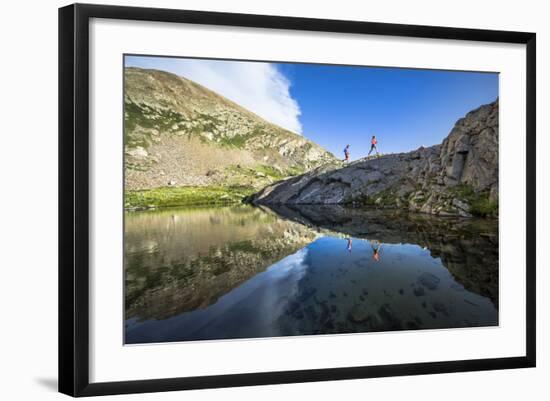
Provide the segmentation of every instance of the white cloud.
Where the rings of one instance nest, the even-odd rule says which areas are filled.
[[[274,65],[267,63],[185,59],[149,57],[127,57],[125,65],[146,68],[154,68],[171,72],[192,80],[224,96],[271,122],[294,132],[302,134],[302,127],[299,118],[301,113],[298,103],[290,94],[291,83]]]

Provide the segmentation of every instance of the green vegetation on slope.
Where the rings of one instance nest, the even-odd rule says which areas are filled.
[[[221,136],[219,139],[219,145],[226,146],[238,148],[243,148],[247,142],[253,140],[253,139],[262,135],[262,131],[259,127],[255,127],[252,131],[239,134],[232,136]]]
[[[145,104],[139,105],[130,101],[125,101],[125,146],[132,147],[140,146],[146,149],[152,143],[150,130],[155,129],[161,132],[171,132],[174,126],[186,122],[185,117],[179,113],[171,110],[157,109],[151,107]],[[138,127],[145,128],[140,130],[135,129]]]
[[[224,205],[242,202],[244,198],[254,193],[255,188],[247,186],[232,186],[228,187],[216,186],[197,187],[188,186],[184,187],[164,187],[145,190],[125,191],[125,209],[135,210],[140,209],[198,205]]]
[[[470,206],[470,213],[475,216],[486,217],[498,217],[498,202],[490,200],[488,192],[482,192],[476,193],[471,186],[464,184],[460,184],[450,189],[453,195],[468,202]]]
[[[304,172],[297,168],[282,172],[272,166],[260,165],[251,168],[238,166],[232,166],[226,169],[228,174],[225,185],[187,186],[172,187],[170,186],[139,190],[125,190],[125,209],[130,210],[184,206],[223,205],[245,202],[248,197],[258,191],[257,183],[262,179],[267,183],[284,179],[290,176]]]
[[[498,218],[498,201],[491,201],[487,191],[477,192],[469,185],[463,184],[456,185],[458,186],[448,188],[444,191],[435,194],[435,204],[440,205],[443,211],[451,214],[456,213],[457,209],[453,204],[453,200],[458,200],[466,203],[470,214],[477,217],[494,218]],[[410,209],[411,205],[416,206],[417,211],[430,199],[429,195],[425,194],[418,185],[412,190],[399,193],[399,189],[405,184],[406,180],[404,179],[389,187],[370,196],[362,196],[346,199],[345,204],[350,205],[381,208],[397,208]]]
[[[245,166],[237,165],[232,165],[223,170],[223,172],[218,176],[223,177],[223,182],[227,185],[241,185],[243,184],[255,187],[257,191],[274,182],[304,173],[306,169],[298,167],[292,167],[284,169],[266,165]]]
[[[227,169],[230,173],[251,176],[261,176],[270,177],[272,180],[277,181],[290,177],[304,173],[306,171],[304,168],[296,167],[291,167],[284,170],[279,169],[271,166],[265,165],[256,165],[258,166],[250,167],[232,166]]]

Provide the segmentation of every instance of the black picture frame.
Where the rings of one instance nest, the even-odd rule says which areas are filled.
[[[87,396],[257,385],[351,379],[534,367],[536,363],[536,307],[535,302],[536,258],[536,184],[535,179],[536,151],[536,33],[440,27],[243,14],[98,5],[75,4],[59,8],[59,391],[72,396]],[[517,357],[338,368],[189,377],[94,383],[89,382],[89,238],[89,102],[89,22],[91,18],[149,21],[328,32],[509,43],[526,44],[526,150],[527,154],[526,267],[526,356]]]

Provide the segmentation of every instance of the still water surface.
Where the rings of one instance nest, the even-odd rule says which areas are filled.
[[[229,207],[201,208],[127,213],[125,224],[125,340],[127,344],[139,343],[381,331],[489,326],[498,325],[498,222],[488,220],[441,218],[397,212],[349,209],[336,206],[279,207],[274,210],[243,205]]]

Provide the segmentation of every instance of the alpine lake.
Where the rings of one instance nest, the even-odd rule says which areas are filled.
[[[326,334],[357,333],[403,330],[466,328],[498,325],[499,272],[498,220],[470,218],[436,217],[393,210],[357,209],[338,206],[279,206],[270,208],[240,204],[232,206],[173,208],[125,213],[124,291],[125,295],[125,344]]]

